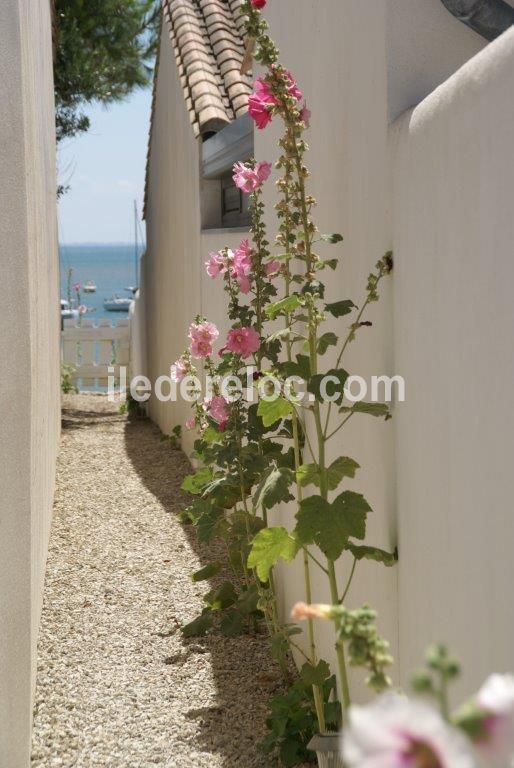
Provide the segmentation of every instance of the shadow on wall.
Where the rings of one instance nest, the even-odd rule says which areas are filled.
[[[267,702],[274,694],[279,692],[282,678],[278,668],[270,660],[269,645],[264,635],[229,638],[214,634],[198,638],[182,638],[183,652],[163,660],[163,664],[182,664],[190,651],[210,654],[213,678],[217,689],[217,702],[214,706],[199,707],[200,702],[192,699],[190,709],[185,713],[186,718],[196,721],[200,735],[197,741],[199,750],[218,753],[228,767],[241,765],[264,768],[269,765],[268,760],[256,752],[256,744],[263,737]],[[183,477],[191,472],[191,465],[183,452],[170,449],[169,443],[160,440],[161,432],[151,420],[127,420],[125,431],[125,448],[132,465],[146,487],[159,501],[167,513],[175,515],[190,504],[190,498],[180,487]],[[183,525],[188,543],[202,567],[217,557],[216,544],[207,546],[198,543],[195,530],[192,525]],[[163,636],[175,634],[184,617],[172,616],[173,626],[163,629]],[[148,440],[141,441],[142,430],[154,436],[155,449],[148,451]],[[201,585],[205,592],[218,584],[214,579]]]

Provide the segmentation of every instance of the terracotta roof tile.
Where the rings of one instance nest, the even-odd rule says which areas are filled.
[[[251,77],[240,73],[244,52],[243,34],[244,30],[244,21],[241,9],[241,0],[163,0],[164,18],[169,30],[186,102],[195,135],[218,131],[246,112],[248,99],[252,89]]]
[[[193,131],[195,136],[219,130],[246,113],[248,106],[248,97],[252,90],[252,78],[248,75],[241,75],[240,70],[244,55],[244,17],[241,7],[241,0],[162,0],[163,10],[163,22],[167,27],[173,47],[180,82],[184,92],[185,106],[189,113]],[[158,53],[154,75],[153,92],[147,160],[143,218],[146,217],[148,182],[153,127],[156,105],[156,85],[160,58]]]

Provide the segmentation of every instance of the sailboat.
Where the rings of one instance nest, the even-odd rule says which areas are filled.
[[[103,304],[105,311],[115,311],[128,312],[130,308],[130,305],[138,289],[139,275],[139,258],[138,235],[138,214],[136,201],[134,201],[134,229],[135,237],[134,241],[135,277],[135,286],[126,287],[124,290],[132,294],[132,298],[125,297],[121,297],[116,294],[110,298],[104,300]]]

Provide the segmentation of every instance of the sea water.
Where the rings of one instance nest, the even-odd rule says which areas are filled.
[[[135,246],[130,244],[81,244],[79,245],[60,245],[60,298],[68,300],[68,271],[72,268],[71,283],[71,298],[76,301],[77,297],[72,285],[80,282],[82,286],[89,281],[94,282],[97,288],[96,293],[84,293],[82,289],[80,298],[81,304],[92,310],[84,316],[91,320],[108,319],[112,322],[127,316],[127,312],[109,312],[103,308],[104,299],[109,299],[116,295],[120,297],[132,297],[132,293],[123,290],[129,286],[136,286]],[[138,250],[139,256],[144,251],[141,245]]]

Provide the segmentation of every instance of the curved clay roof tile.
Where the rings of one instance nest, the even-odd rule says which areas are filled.
[[[184,96],[195,134],[219,130],[247,111],[247,101],[252,89],[251,77],[239,74],[244,52],[243,40],[244,24],[241,8],[241,0],[163,0],[164,17],[168,26],[184,90]]]

